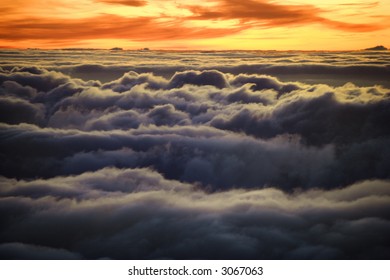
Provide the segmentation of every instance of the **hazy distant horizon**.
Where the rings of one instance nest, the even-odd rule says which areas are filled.
[[[118,51],[146,51],[177,52],[227,52],[231,51],[244,52],[282,52],[358,52],[362,51],[381,52],[385,52],[390,51],[390,49],[382,50],[366,50],[369,48],[377,46],[384,46],[382,45],[371,45],[361,49],[260,49],[262,48],[256,49],[198,49],[184,48],[180,49],[170,48],[147,48],[149,49],[141,48],[134,48],[110,47],[105,48],[81,47],[50,48],[38,47],[31,47],[25,48],[0,46],[0,51],[9,50],[31,51],[36,50],[56,51],[57,50],[95,50]],[[120,50],[112,50],[115,48],[120,48]]]

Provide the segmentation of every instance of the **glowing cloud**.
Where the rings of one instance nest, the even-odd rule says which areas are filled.
[[[17,47],[21,44],[31,47],[85,46],[98,48],[112,45],[127,46],[143,46],[150,43],[154,47],[183,48],[212,47],[217,49],[234,48],[250,48],[260,43],[278,48],[294,47],[309,48],[305,42],[310,38],[312,49],[323,45],[323,40],[330,44],[320,49],[339,49],[364,47],[372,44],[371,34],[383,38],[382,44],[388,44],[389,17],[383,11],[390,8],[383,0],[373,3],[331,3],[313,5],[305,1],[295,4],[287,4],[278,1],[256,0],[243,1],[231,0],[189,1],[104,0],[61,1],[44,4],[41,0],[16,2],[7,0],[2,2],[2,10],[6,11],[0,21],[0,45]],[[354,39],[340,40],[345,33],[350,34]],[[276,34],[285,34],[276,40],[272,38]],[[322,37],[318,37],[319,29]]]
[[[96,2],[101,2],[111,4],[116,4],[128,6],[132,6],[137,7],[144,6],[148,3],[147,2],[146,0],[99,0]]]

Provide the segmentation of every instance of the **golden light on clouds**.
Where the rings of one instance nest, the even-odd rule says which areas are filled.
[[[113,0],[45,1],[41,0],[3,0],[0,5],[3,15],[0,21],[0,47],[35,47],[44,48],[77,47],[107,48],[114,47],[131,48],[194,49],[319,49],[339,50],[359,49],[379,44],[390,46],[390,29],[389,20],[390,0],[370,2],[353,0],[337,1],[313,1],[309,0],[289,1],[252,0],[245,1],[237,0],[183,1]]]

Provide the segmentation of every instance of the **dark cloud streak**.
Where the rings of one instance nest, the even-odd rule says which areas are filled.
[[[213,8],[194,5],[187,8],[194,14],[193,18],[201,20],[215,20],[238,19],[248,26],[246,28],[257,27],[298,26],[303,25],[319,23],[331,28],[345,31],[360,32],[368,32],[382,29],[388,27],[384,24],[377,23],[373,24],[355,23],[350,23],[332,20],[322,16],[323,10],[313,5],[284,5],[278,4],[265,0],[256,1],[256,0],[241,1],[237,0],[219,0]]]
[[[67,40],[71,40],[74,42],[78,40],[105,39],[126,39],[136,41],[149,41],[189,39],[200,39],[222,37],[231,34],[239,32],[244,29],[240,27],[228,28],[185,27],[180,20],[172,18],[163,22],[158,21],[158,18],[150,17],[137,17],[129,18],[116,15],[107,14],[88,18],[70,19],[66,20],[54,18],[36,18],[28,17],[18,20],[3,22],[0,21],[0,35],[3,40],[10,40],[14,42],[22,40],[45,40],[56,41],[58,46],[62,40],[66,46]]]
[[[122,5],[134,7],[141,7],[147,5],[147,1],[145,0],[97,0],[97,2],[99,2],[116,5]]]

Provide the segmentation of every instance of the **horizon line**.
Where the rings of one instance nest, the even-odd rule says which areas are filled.
[[[310,49],[306,50],[298,49],[180,49],[158,48],[153,49],[149,48],[124,48],[120,47],[104,48],[76,47],[54,48],[42,48],[36,47],[22,48],[7,46],[0,46],[0,51],[7,50],[17,50],[21,51],[38,50],[50,51],[71,50],[97,50],[117,52],[126,51],[155,52],[153,51],[170,52],[226,52],[230,51],[255,52],[261,51],[278,52],[289,52],[293,51],[308,52],[342,52],[375,51],[390,51],[390,49],[381,45],[362,49]],[[384,49],[380,49],[376,50],[377,47],[384,47]]]

